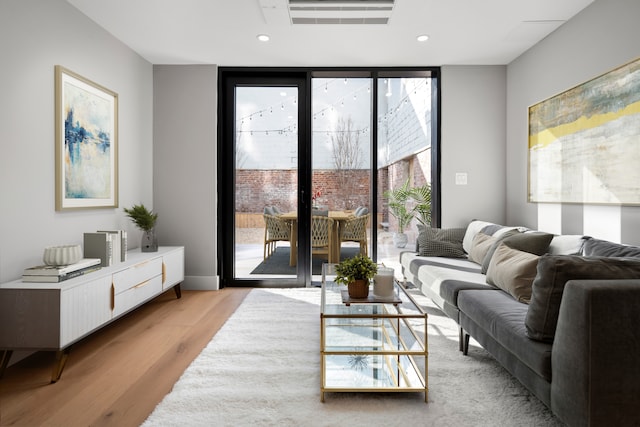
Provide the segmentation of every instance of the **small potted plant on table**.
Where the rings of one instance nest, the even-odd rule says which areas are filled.
[[[336,275],[335,282],[342,284],[347,285],[350,298],[367,298],[369,293],[369,285],[370,281],[377,272],[377,265],[369,257],[359,254],[354,257],[345,259],[336,266]]]

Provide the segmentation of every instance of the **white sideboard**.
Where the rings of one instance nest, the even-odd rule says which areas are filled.
[[[72,344],[172,287],[177,297],[181,296],[180,285],[184,278],[184,247],[160,247],[157,252],[142,252],[138,249],[127,252],[127,261],[59,283],[29,283],[18,280],[0,284],[0,378],[14,350],[54,350],[58,352],[57,361],[52,374],[52,383],[59,379]]]

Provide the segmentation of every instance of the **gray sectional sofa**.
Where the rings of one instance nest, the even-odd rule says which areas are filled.
[[[470,335],[565,423],[571,426],[623,426],[640,425],[640,411],[636,408],[640,402],[640,248],[617,244],[584,236],[554,235],[528,230],[523,227],[508,227],[484,221],[472,221],[466,228],[442,230],[425,228],[420,231],[416,252],[404,252],[399,256],[404,276],[460,325],[460,351],[467,354]]]

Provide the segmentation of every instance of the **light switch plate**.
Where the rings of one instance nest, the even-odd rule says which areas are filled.
[[[455,176],[455,184],[458,185],[467,185],[467,173],[456,173]]]

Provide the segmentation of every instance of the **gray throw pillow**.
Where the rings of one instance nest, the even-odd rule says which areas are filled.
[[[419,255],[423,256],[461,258],[466,258],[466,254],[462,246],[462,242],[466,229],[462,228],[442,229],[425,227],[419,232],[418,239]]]
[[[503,243],[497,248],[490,262],[487,273],[487,283],[495,286],[511,294],[517,301],[528,304],[530,300],[531,296],[532,283],[536,275],[539,256],[523,251],[513,249]]]
[[[496,239],[492,236],[488,235],[481,231],[475,235],[473,239],[471,248],[468,254],[469,259],[474,262],[481,265],[487,253],[491,246],[495,243]]]
[[[511,229],[493,238],[494,241],[487,251],[481,263],[481,274],[487,274],[489,265],[492,258],[498,246],[506,239],[513,235],[521,233],[516,229]]]
[[[640,257],[640,247],[619,244],[608,241],[593,238],[585,241],[583,247],[584,255],[589,256],[623,257]]]
[[[546,253],[553,238],[552,234],[541,232],[528,232],[524,233],[519,233],[511,235],[503,240],[504,243],[511,248],[537,255],[542,255]]]
[[[543,255],[538,261],[536,277],[533,281],[531,299],[525,321],[527,334],[531,339],[547,342],[553,342],[555,334],[564,287],[568,280],[585,279],[607,280],[616,279],[640,279],[640,259],[605,257],[587,257],[564,255]]]

